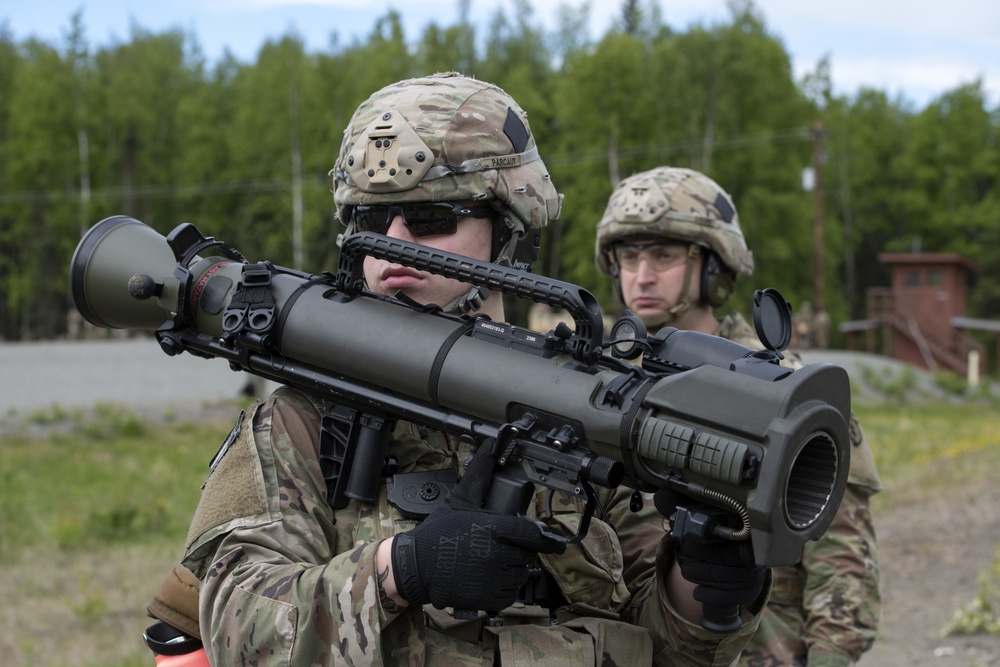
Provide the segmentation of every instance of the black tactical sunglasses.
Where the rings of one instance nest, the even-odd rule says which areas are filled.
[[[349,212],[350,220],[354,222],[357,231],[368,231],[385,234],[388,230],[394,217],[401,214],[407,227],[415,237],[443,234],[454,234],[457,230],[458,220],[464,217],[492,218],[496,211],[490,206],[467,206],[451,202],[422,202],[420,203],[393,205],[354,205]]]

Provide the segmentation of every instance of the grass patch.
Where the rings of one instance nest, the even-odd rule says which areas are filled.
[[[1000,549],[990,569],[979,574],[980,591],[968,602],[959,608],[940,631],[940,636],[967,635],[981,634],[1000,635]]]
[[[133,542],[158,535],[182,541],[208,471],[207,464],[232,425],[227,422],[190,424],[180,428],[171,424],[151,424],[129,410],[101,405],[88,419],[79,415],[59,417],[74,422],[39,437],[20,432],[0,439],[0,559],[7,558],[26,548],[44,546],[67,550],[90,548],[97,544]]]
[[[51,666],[152,665],[152,656],[141,640],[141,632],[150,622],[143,610],[168,569],[181,557],[182,544],[213,454],[227,435],[239,410],[235,406],[213,421],[185,421],[180,414],[173,423],[150,422],[124,409],[103,405],[87,415],[56,410],[31,417],[36,425],[44,423],[43,437],[25,427],[0,432],[0,590],[19,603],[0,610],[0,622],[9,632],[0,634],[0,652],[11,667],[45,664]],[[1000,412],[994,402],[947,402],[916,405],[889,403],[854,407],[872,445],[886,491],[874,497],[875,507],[901,504],[935,493],[993,483],[990,476],[1000,463],[1000,438],[994,431]],[[980,612],[983,604],[1000,605],[995,595],[998,572],[983,574],[983,593],[956,614],[969,621],[964,627],[992,628]]]
[[[877,494],[873,500],[875,508],[896,506],[911,502],[939,489],[964,485],[970,480],[989,480],[989,471],[1000,464],[1000,436],[995,427],[1000,419],[1000,410],[993,404],[950,401],[917,405],[857,405],[854,409],[871,446],[884,486],[892,486],[892,493]]]
[[[0,432],[0,587],[6,599],[19,601],[0,608],[0,652],[5,666],[92,667],[153,665],[153,657],[140,635],[151,622],[144,610],[167,570],[182,556],[182,546],[211,459],[230,430],[238,411],[235,407],[210,420],[165,424],[177,416],[165,415],[152,422],[121,406],[101,405],[86,413],[53,409],[15,419],[9,415]]]

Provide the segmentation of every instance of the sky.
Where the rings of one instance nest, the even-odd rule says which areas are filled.
[[[790,55],[797,78],[815,69],[821,57],[830,57],[835,94],[852,95],[864,86],[876,88],[921,108],[959,85],[981,80],[992,107],[1000,104],[1000,0],[754,0],[770,33],[781,39]],[[227,49],[244,62],[253,62],[265,40],[279,38],[291,30],[300,35],[309,51],[328,51],[334,34],[341,45],[367,39],[376,21],[392,8],[401,14],[407,40],[416,41],[427,24],[450,25],[458,21],[459,0],[160,0],[4,0],[0,5],[0,22],[18,43],[31,36],[61,47],[74,12],[81,9],[89,43],[94,47],[129,41],[134,25],[154,33],[177,27],[193,35],[210,63]],[[727,0],[640,0],[642,7],[656,1],[667,24],[681,32],[693,24],[708,26],[728,20]],[[555,26],[556,6],[590,7],[589,33],[594,39],[604,33],[620,13],[621,0],[531,0],[534,20],[547,30]],[[513,0],[471,0],[470,19],[483,33],[497,6],[513,16]]]

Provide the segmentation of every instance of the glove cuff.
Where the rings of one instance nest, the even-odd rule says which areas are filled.
[[[411,604],[422,605],[430,601],[428,596],[420,582],[417,564],[416,542],[410,535],[404,533],[394,536],[391,552],[392,568],[397,590],[402,598]]]

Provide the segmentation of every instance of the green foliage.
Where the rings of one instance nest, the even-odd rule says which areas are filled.
[[[994,318],[1000,311],[1000,253],[983,253],[979,260],[978,284],[970,296],[970,311],[976,316],[986,318]],[[1000,225],[995,225],[983,232],[984,246],[996,248],[1000,243]],[[991,205],[995,207],[1000,206],[1000,192],[992,191],[988,196]]]
[[[942,370],[939,370],[933,373],[935,384],[947,393],[954,395],[963,395],[967,393],[969,389],[969,385],[966,378],[956,373]]]
[[[463,17],[457,25],[445,28],[440,27],[435,23],[428,25],[423,34],[416,53],[421,64],[419,69],[423,72],[435,72],[453,69],[464,72],[472,71],[476,67],[475,31],[472,25],[468,23],[468,8],[469,0],[463,0]]]
[[[182,540],[198,498],[200,486],[207,472],[207,463],[231,426],[225,423],[189,424],[182,428],[169,424],[153,424],[128,410],[106,404],[87,414],[59,412],[27,419],[45,435],[33,435],[24,430],[0,438],[4,455],[0,461],[0,544],[0,559],[34,546],[50,546],[72,551],[112,544],[132,544],[158,536]]]
[[[878,372],[867,366],[862,366],[862,379],[870,387],[883,395],[892,402],[899,405],[907,403],[911,399],[911,394],[917,385],[917,379],[912,367],[904,364],[898,372],[887,367]]]
[[[72,418],[71,414],[57,404],[54,404],[46,409],[36,411],[29,416],[29,422],[42,425],[48,425],[57,424],[68,421]]]
[[[913,187],[924,196],[920,201],[923,206],[912,219],[904,243],[914,237],[927,247],[961,253],[973,259],[989,255],[982,246],[984,232],[995,227],[1000,212],[995,199],[986,198],[1000,178],[1000,156],[996,149],[997,124],[995,115],[988,110],[981,81],[954,89],[931,104],[913,119],[911,137],[902,159],[914,179]],[[953,221],[958,219],[964,220],[958,232]]]
[[[1000,259],[992,250],[1000,241],[1000,151],[1000,114],[989,103],[980,81],[961,86],[920,109],[871,88],[840,97],[831,92],[829,59],[797,83],[785,45],[751,1],[731,2],[727,19],[675,32],[664,24],[657,3],[621,0],[615,24],[593,42],[584,35],[590,8],[561,9],[551,34],[540,29],[527,1],[497,10],[484,27],[469,24],[469,0],[460,0],[455,24],[430,23],[419,35],[406,35],[398,12],[390,9],[375,20],[369,36],[342,45],[333,34],[328,49],[310,54],[294,31],[264,43],[252,63],[228,56],[208,67],[193,37],[176,29],[154,34],[135,25],[126,41],[95,46],[88,41],[82,11],[72,15],[61,43],[17,42],[0,30],[0,338],[52,338],[66,331],[68,262],[82,232],[107,215],[123,213],[137,217],[165,234],[184,221],[240,249],[252,261],[265,259],[315,272],[335,268],[338,225],[332,211],[329,173],[353,109],[373,90],[399,79],[452,69],[502,85],[527,111],[543,157],[565,202],[562,220],[547,229],[537,271],[587,287],[614,311],[611,283],[593,265],[594,229],[615,182],[632,173],[666,163],[704,170],[732,194],[759,267],[753,277],[738,283],[732,306],[744,310],[756,288],[776,286],[793,305],[812,299],[814,199],[801,188],[801,171],[812,163],[813,123],[823,121],[824,303],[834,322],[863,317],[865,289],[888,283],[876,255],[887,248],[962,252],[980,264],[981,277],[968,299],[974,316],[993,317],[1000,308]],[[291,243],[295,202],[302,201],[301,240]]]
[[[829,155],[824,173],[828,187],[826,201],[829,211],[837,220],[844,236],[843,254],[838,261],[845,285],[843,297],[849,307],[848,317],[864,318],[865,287],[889,284],[889,274],[876,258],[907,220],[914,190],[907,185],[907,177],[901,172],[899,155],[909,139],[908,126],[909,114],[880,91],[863,89],[852,99],[836,99],[827,104],[825,125],[828,134],[825,145]]]
[[[978,579],[981,589],[970,601],[960,606],[938,634],[942,637],[956,635],[970,635],[977,634],[1000,635],[1000,550],[997,550],[997,556],[990,569],[980,573]]]

